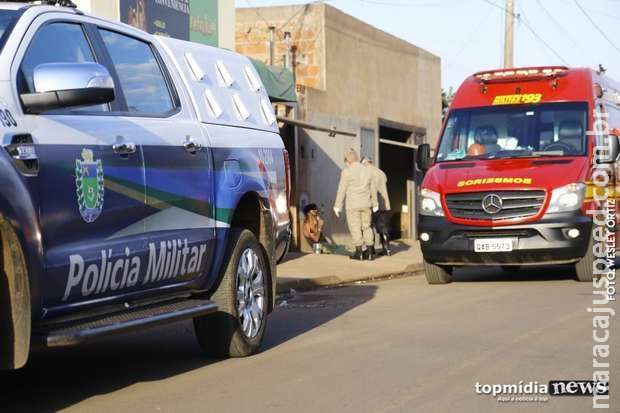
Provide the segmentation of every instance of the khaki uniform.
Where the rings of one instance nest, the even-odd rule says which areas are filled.
[[[377,206],[377,193],[371,171],[358,161],[342,171],[334,208],[341,209],[346,197],[346,212],[347,222],[354,246],[357,247],[374,245],[374,235],[371,225],[371,209]]]
[[[374,184],[379,196],[378,198],[379,206],[379,210],[385,210],[389,211],[391,209],[387,187],[387,176],[382,170],[371,164],[366,166],[372,171],[372,177]]]

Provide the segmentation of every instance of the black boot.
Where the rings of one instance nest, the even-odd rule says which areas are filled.
[[[381,243],[383,248],[382,255],[391,256],[391,251],[389,241],[389,236],[386,234],[381,234],[380,239],[381,239]]]
[[[368,247],[367,247],[365,259],[372,261],[375,259],[375,250],[374,246],[370,246]]]
[[[355,252],[350,257],[350,259],[357,260],[362,260],[364,254],[361,247],[356,247]]]

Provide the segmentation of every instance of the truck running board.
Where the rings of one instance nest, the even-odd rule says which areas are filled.
[[[217,306],[213,301],[196,299],[184,299],[154,305],[144,306],[109,315],[101,316],[75,322],[47,326],[40,330],[35,330],[34,335],[36,341],[43,346],[52,347],[67,346],[82,343],[94,338],[144,329],[212,313],[217,311]]]

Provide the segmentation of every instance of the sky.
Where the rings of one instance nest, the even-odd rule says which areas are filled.
[[[458,88],[463,79],[477,71],[502,67],[503,57],[505,0],[327,0],[324,2],[371,25],[438,55],[442,61],[442,86]],[[520,16],[515,24],[515,66],[562,65],[597,68],[600,63],[608,69],[607,74],[620,82],[620,0],[515,0],[515,13]],[[235,0],[237,7],[249,7],[297,4],[305,4],[309,1],[285,0]]]

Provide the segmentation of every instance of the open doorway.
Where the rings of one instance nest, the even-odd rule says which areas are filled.
[[[390,234],[393,239],[406,238],[415,238],[416,195],[417,191],[414,172],[415,149],[418,144],[424,141],[425,131],[420,128],[380,119],[379,124],[379,167],[386,173],[388,181],[388,189],[391,205],[391,229]]]

